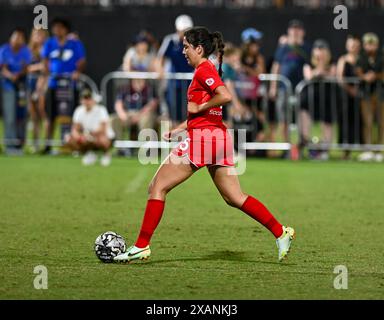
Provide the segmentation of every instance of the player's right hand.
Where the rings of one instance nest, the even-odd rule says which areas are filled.
[[[163,134],[163,139],[168,142],[172,141],[172,132],[173,130],[166,132]]]
[[[185,131],[184,129],[176,128],[174,129],[164,133],[163,135],[163,139],[169,142],[170,142],[175,139],[175,137],[181,136],[179,135],[184,131]]]

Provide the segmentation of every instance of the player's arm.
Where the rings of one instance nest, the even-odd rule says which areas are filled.
[[[222,85],[220,86],[219,86],[214,90],[215,94],[209,101],[199,105],[199,104],[192,102],[188,102],[188,112],[193,113],[199,113],[204,111],[212,107],[216,106],[220,106],[228,103],[232,100],[232,96],[227,88],[223,85]]]
[[[181,124],[177,126],[175,130],[181,130],[179,131],[186,130],[187,128],[187,120],[185,120],[185,121],[181,123]]]

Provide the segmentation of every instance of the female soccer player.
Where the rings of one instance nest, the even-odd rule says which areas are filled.
[[[149,186],[149,196],[141,229],[136,243],[124,253],[115,257],[114,261],[120,262],[148,259],[151,253],[149,245],[152,236],[162,217],[166,196],[172,189],[189,178],[199,169],[206,166],[215,184],[225,201],[230,205],[241,210],[262,224],[273,233],[276,239],[279,261],[283,260],[289,252],[291,242],[294,238],[295,232],[293,228],[282,226],[261,202],[242,191],[234,167],[232,149],[232,140],[223,123],[221,106],[231,101],[231,96],[220,77],[222,73],[221,69],[224,46],[222,35],[218,32],[211,33],[204,27],[194,27],[185,32],[183,43],[183,52],[188,62],[195,70],[194,77],[188,89],[188,119],[176,128],[165,135],[166,140],[170,140],[186,129],[189,137],[175,149],[170,154],[160,166]],[[208,58],[213,52],[218,52],[219,72]]]

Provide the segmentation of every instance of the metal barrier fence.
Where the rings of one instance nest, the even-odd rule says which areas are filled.
[[[175,123],[184,121],[187,117],[186,103],[188,86],[193,77],[193,73],[165,73],[161,75],[153,72],[111,72],[104,76],[100,86],[104,104],[111,115],[112,128],[114,129],[116,135],[114,145],[116,149],[138,148],[143,145],[143,141],[136,141],[140,139],[139,132],[143,129],[159,129],[160,124],[160,120],[169,120]],[[157,141],[153,141],[145,144],[151,148],[161,148],[169,146]],[[141,115],[140,119],[133,120],[142,108],[148,108],[152,110]],[[129,129],[129,138],[127,139],[125,134],[128,130]],[[126,114],[126,119],[122,119],[122,113]],[[131,126],[134,122],[136,126]],[[136,127],[136,131],[131,128]]]
[[[260,84],[255,89],[255,83],[245,80],[236,81],[235,87],[240,89],[238,94],[241,102],[251,108],[255,115],[255,120],[253,123],[253,135],[247,136],[247,141],[243,147],[246,150],[268,150],[291,151],[291,142],[292,126],[288,125],[294,122],[293,115],[293,89],[290,80],[284,76],[276,74],[260,74],[259,77]],[[288,124],[286,125],[287,132],[282,142],[276,142],[276,136],[279,125],[284,123]],[[269,97],[269,89],[272,82],[275,82],[278,89],[276,97]],[[257,91],[255,98],[249,98],[247,91],[252,88]],[[244,93],[244,87],[248,88]]]
[[[311,150],[326,152],[333,150],[356,151],[384,151],[384,87],[382,82],[371,84],[361,82],[358,78],[350,77],[339,79],[331,77],[318,80],[304,80],[297,85],[295,90],[296,100],[296,111],[299,131],[302,147],[306,145],[311,154]],[[320,123],[321,139],[317,137],[318,133],[313,133],[313,122]],[[376,135],[379,139],[374,139]]]
[[[113,108],[111,108],[116,98],[116,92],[123,91],[120,89],[127,90],[132,84],[132,80],[143,80],[147,82],[145,85],[149,88],[149,94],[153,97],[160,97],[167,89],[167,85],[170,85],[169,92],[170,95],[165,103],[176,102],[179,97],[183,102],[186,101],[186,92],[188,88],[190,80],[193,78],[193,73],[164,73],[163,75],[153,72],[126,72],[118,71],[109,73],[103,77],[100,86],[101,94],[103,98],[103,102],[107,107],[110,112],[114,112]],[[175,90],[180,88],[182,92],[185,96],[177,97],[177,90]],[[169,111],[161,105],[160,113],[166,113]],[[108,87],[112,83],[111,93]],[[168,115],[172,118],[173,114]],[[111,101],[111,94],[112,96],[112,104]],[[184,120],[186,117],[185,113]]]
[[[384,151],[384,85],[381,81],[374,87],[360,82],[359,78],[327,78],[320,80],[302,81],[293,89],[290,81],[281,75],[261,74],[259,78],[260,82],[256,86],[254,82],[242,79],[234,82],[235,89],[242,104],[247,105],[256,117],[250,122],[236,122],[232,114],[227,116],[226,120],[231,121],[234,129],[251,129],[246,143],[237,147],[247,150],[276,150],[291,151],[298,138],[311,150],[323,151],[336,150],[361,151]],[[179,121],[186,119],[187,90],[193,73],[166,73],[161,76],[157,73],[133,72],[110,72],[102,79],[99,91],[95,82],[86,75],[80,75],[77,89],[88,87],[100,96],[100,100],[108,109],[111,114],[116,114],[116,104],[119,99],[122,105],[133,105],[138,109],[150,101],[155,101],[155,119],[151,119],[153,126],[158,129],[158,119],[168,119]],[[144,144],[135,137],[128,140],[121,136],[117,138],[114,145],[117,149],[138,148]],[[284,122],[288,128],[286,140],[276,142],[276,138],[264,133]],[[268,93],[271,82],[278,82],[279,94],[272,100]],[[147,147],[161,148],[166,145],[158,141],[145,142]],[[46,144],[53,146],[61,146],[63,141],[53,140]],[[322,133],[322,139],[317,138],[313,131],[314,127]],[[6,143],[19,142],[19,138],[15,140],[1,140],[1,144]],[[320,129],[311,124],[316,122],[322,124]],[[252,96],[246,96],[252,90],[258,91]],[[118,121],[118,116],[112,115],[112,121]],[[371,139],[376,136],[380,137],[376,141]],[[148,125],[148,119],[147,123],[141,123],[142,127]],[[296,129],[299,137],[294,136]],[[26,144],[33,144],[29,139]],[[141,91],[135,95],[135,90]],[[265,135],[259,136],[260,131]]]
[[[117,140],[114,145],[118,148],[134,148],[142,145],[135,140],[123,140],[122,132],[116,112],[117,105],[122,103],[129,109],[129,105],[133,105],[133,109],[138,108],[137,104],[140,104],[139,108],[148,103],[153,99],[158,99],[158,115],[160,119],[168,119],[174,122],[184,121],[187,117],[186,107],[187,97],[187,91],[190,81],[193,77],[193,73],[166,73],[161,76],[157,73],[137,72],[112,72],[103,77],[101,84],[101,93],[103,97],[103,101],[112,115],[112,122],[117,133]],[[290,102],[293,95],[292,85],[287,78],[280,75],[261,74],[259,78],[260,86],[256,88],[254,82],[247,80],[235,81],[234,85],[241,101],[250,110],[251,118],[246,121],[242,120],[235,125],[235,129],[247,129],[250,134],[245,144],[237,147],[248,150],[290,150],[291,146],[288,139],[284,143],[264,140],[254,142],[258,132],[264,130],[265,125],[276,124],[280,118],[285,118],[290,124],[292,115],[292,106]],[[276,81],[283,89],[279,97],[280,104],[288,105],[288,107],[281,106],[277,111],[276,106],[269,103],[268,95],[261,94],[266,91],[270,81]],[[144,101],[132,101],[135,94],[134,86],[141,88],[143,92],[137,94],[137,97],[145,95]],[[223,111],[224,115],[224,120],[228,121],[232,120],[226,106]],[[248,94],[256,90],[256,94]],[[279,113],[285,113],[282,117]],[[153,143],[154,148],[157,143]]]
[[[12,90],[15,98],[15,106],[4,106],[4,104],[11,103],[6,101],[7,98],[3,97],[3,89],[2,85],[0,95],[2,98],[1,102],[4,119],[4,112],[8,112],[10,109],[15,108],[15,120],[16,132],[10,134],[9,125],[4,120],[5,136],[0,143],[5,145],[16,146],[22,144],[30,145],[38,143],[39,145],[43,144],[51,146],[62,146],[62,140],[44,140],[40,139],[39,141],[26,140],[26,135],[28,115],[29,103],[33,96],[33,91],[39,76],[34,74],[28,74],[25,80],[16,84]],[[96,100],[101,100],[97,84],[86,74],[80,74],[78,81],[73,81],[69,75],[64,75],[54,78],[56,82],[56,89],[54,94],[47,90],[44,94],[47,100],[45,108],[48,113],[52,112],[51,105],[54,103],[56,110],[54,111],[59,119],[59,124],[67,131],[69,130],[73,112],[78,103],[78,93],[85,88],[89,88],[95,95]],[[7,137],[9,134],[15,137]],[[0,79],[1,84],[3,79]]]

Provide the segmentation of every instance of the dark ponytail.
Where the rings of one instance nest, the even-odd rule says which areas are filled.
[[[219,67],[218,72],[221,77],[222,75],[222,65],[225,45],[223,39],[221,32],[217,32],[210,33],[207,28],[203,27],[194,27],[187,30],[184,35],[188,43],[189,43],[195,47],[199,45],[203,46],[204,52],[204,57],[207,58],[212,54],[216,52],[218,57]]]
[[[211,34],[213,41],[213,42],[215,49],[214,51],[217,51],[217,56],[219,64],[219,67],[218,72],[221,78],[223,72],[222,71],[222,67],[224,51],[225,46],[222,35],[220,32],[216,31]]]

